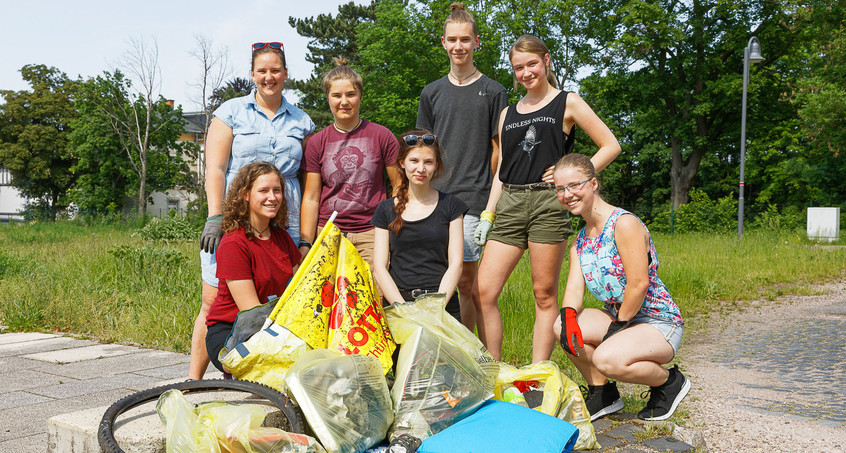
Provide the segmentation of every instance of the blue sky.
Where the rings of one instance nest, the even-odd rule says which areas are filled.
[[[126,2],[94,0],[81,0],[74,2],[49,0],[40,2],[0,0],[0,9],[4,17],[0,37],[0,89],[21,90],[30,88],[20,77],[19,69],[26,64],[43,64],[56,67],[72,78],[93,76],[114,68],[129,46],[128,39],[134,36],[157,40],[162,78],[161,94],[190,112],[199,108],[189,100],[195,97],[189,84],[201,75],[200,64],[187,54],[195,45],[194,35],[203,35],[211,39],[215,46],[228,46],[231,69],[231,76],[249,77],[250,44],[259,41],[282,41],[285,45],[291,77],[303,78],[309,75],[312,68],[305,60],[307,41],[288,25],[288,17],[311,17],[323,13],[336,14],[339,6],[350,0],[275,1],[267,0],[245,0],[237,2],[216,0],[203,1],[157,0]],[[370,2],[356,0],[360,4]]]

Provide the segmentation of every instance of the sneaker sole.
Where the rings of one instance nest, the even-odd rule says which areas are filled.
[[[683,385],[675,399],[668,413],[664,415],[655,417],[642,418],[642,420],[649,421],[660,421],[665,420],[673,415],[678,405],[684,398],[688,393],[690,389],[691,385],[689,380],[686,377]]]
[[[624,407],[624,403],[621,398],[619,398],[608,406],[602,409],[595,414],[591,415],[591,422],[592,422],[601,417],[620,411]]]

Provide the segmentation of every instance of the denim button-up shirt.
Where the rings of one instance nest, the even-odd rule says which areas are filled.
[[[300,236],[299,220],[300,216],[301,192],[297,177],[303,154],[302,142],[305,136],[313,132],[316,126],[306,113],[288,102],[283,95],[281,105],[273,118],[270,118],[257,106],[254,92],[249,95],[229,100],[224,103],[214,112],[215,116],[233,129],[233,139],[228,166],[225,177],[225,190],[227,191],[239,170],[248,163],[265,161],[272,163],[278,168],[285,178],[285,188],[289,217],[289,233],[297,244]]]

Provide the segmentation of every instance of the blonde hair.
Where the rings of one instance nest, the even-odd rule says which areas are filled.
[[[334,57],[333,60],[337,66],[323,77],[322,82],[325,93],[328,96],[332,83],[338,80],[347,80],[351,82],[361,96],[363,93],[363,78],[354,70],[348,66],[348,61],[340,57]]]
[[[471,24],[472,33],[474,37],[479,35],[477,25],[472,15],[465,9],[465,4],[457,2],[451,4],[450,7],[451,12],[445,21],[444,26],[444,36],[446,33],[446,26],[451,23],[455,23],[459,24],[463,23],[467,23]]]
[[[522,35],[512,46],[509,52],[509,60],[511,60],[515,52],[531,53],[540,56],[542,60],[550,53],[546,45],[537,37],[530,35]],[[553,88],[557,88],[557,81],[552,71],[551,64],[545,68],[547,80]],[[514,86],[515,90],[520,86],[515,74],[513,74]]]

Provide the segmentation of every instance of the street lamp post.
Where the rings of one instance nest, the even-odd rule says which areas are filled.
[[[743,78],[742,101],[741,135],[740,154],[740,168],[739,187],[738,210],[738,240],[742,240],[744,216],[744,176],[745,156],[746,134],[746,120],[747,90],[749,79],[749,69],[750,61],[757,64],[765,60],[761,55],[760,45],[756,37],[751,37],[748,43],[744,50],[744,67]]]

